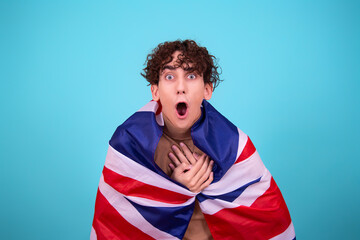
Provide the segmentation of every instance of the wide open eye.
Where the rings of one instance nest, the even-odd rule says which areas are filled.
[[[188,77],[190,79],[195,79],[196,77],[196,75],[194,74],[189,74]]]
[[[174,76],[170,74],[169,74],[165,76],[165,79],[169,80],[173,80],[174,78]]]

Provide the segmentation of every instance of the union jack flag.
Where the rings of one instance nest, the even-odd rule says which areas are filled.
[[[90,239],[182,239],[186,230],[194,209],[195,197],[199,201],[201,209],[214,239],[295,239],[295,233],[288,209],[280,191],[270,173],[265,167],[249,137],[218,112],[211,104],[204,100],[202,104],[202,114],[200,118],[193,126],[191,130],[191,135],[195,145],[214,160],[214,181],[205,189],[197,194],[190,191],[177,182],[168,177],[154,162],[155,150],[161,136],[164,123],[160,106],[155,100],[148,103],[117,128],[109,143],[109,147],[96,198],[95,211]]]

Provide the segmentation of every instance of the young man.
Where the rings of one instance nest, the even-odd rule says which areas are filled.
[[[190,52],[188,48],[196,53],[196,48],[200,49],[195,42],[184,42],[166,43],[161,46],[164,50],[174,46],[176,50],[171,56],[171,62],[167,63],[163,61],[161,65],[156,66],[160,73],[158,81],[154,82],[150,80],[152,96],[154,100],[162,104],[162,111],[164,122],[164,128],[163,133],[155,152],[155,161],[164,172],[175,180],[184,185],[191,191],[196,193],[201,191],[211,183],[213,179],[213,174],[212,170],[213,164],[205,154],[193,144],[191,137],[191,128],[201,115],[201,106],[203,99],[209,100],[212,96],[213,86],[209,79],[204,81],[203,72],[199,72],[199,66],[191,62],[185,62],[186,57],[190,58],[196,56],[186,56],[184,53]],[[195,199],[195,209],[183,239],[213,239],[197,201]],[[210,55],[205,51],[198,51],[200,56],[206,58],[209,63],[208,69],[215,68]],[[155,62],[151,59],[148,63],[148,69]],[[161,47],[156,54],[161,55]],[[151,75],[147,77],[151,80]]]
[[[192,40],[161,43],[147,58],[147,65],[142,75],[150,82],[153,100],[133,115],[117,129],[112,137],[97,196],[91,239],[294,239],[295,235],[290,216],[281,194],[269,172],[264,166],[255,148],[247,136],[213,108],[207,101],[211,98],[213,90],[219,82],[219,76],[213,56],[209,54],[206,48],[200,47]]]

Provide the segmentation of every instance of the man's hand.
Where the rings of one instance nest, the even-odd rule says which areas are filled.
[[[213,161],[205,154],[200,156],[196,153],[192,153],[189,149],[184,143],[180,143],[180,145],[183,150],[185,154],[177,147],[173,144],[172,148],[176,156],[172,153],[168,153],[170,158],[174,164],[168,164],[173,171],[171,178],[179,182],[187,187],[191,191],[195,193],[199,192],[206,188],[213,180],[213,171],[212,173]]]

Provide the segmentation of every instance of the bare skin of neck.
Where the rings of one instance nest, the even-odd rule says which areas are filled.
[[[182,139],[186,138],[191,137],[191,128],[187,129],[181,129],[177,128],[168,120],[166,116],[163,116],[165,125],[164,127],[164,131],[166,131],[168,135],[176,139]],[[200,118],[200,114],[192,124],[191,126]]]

